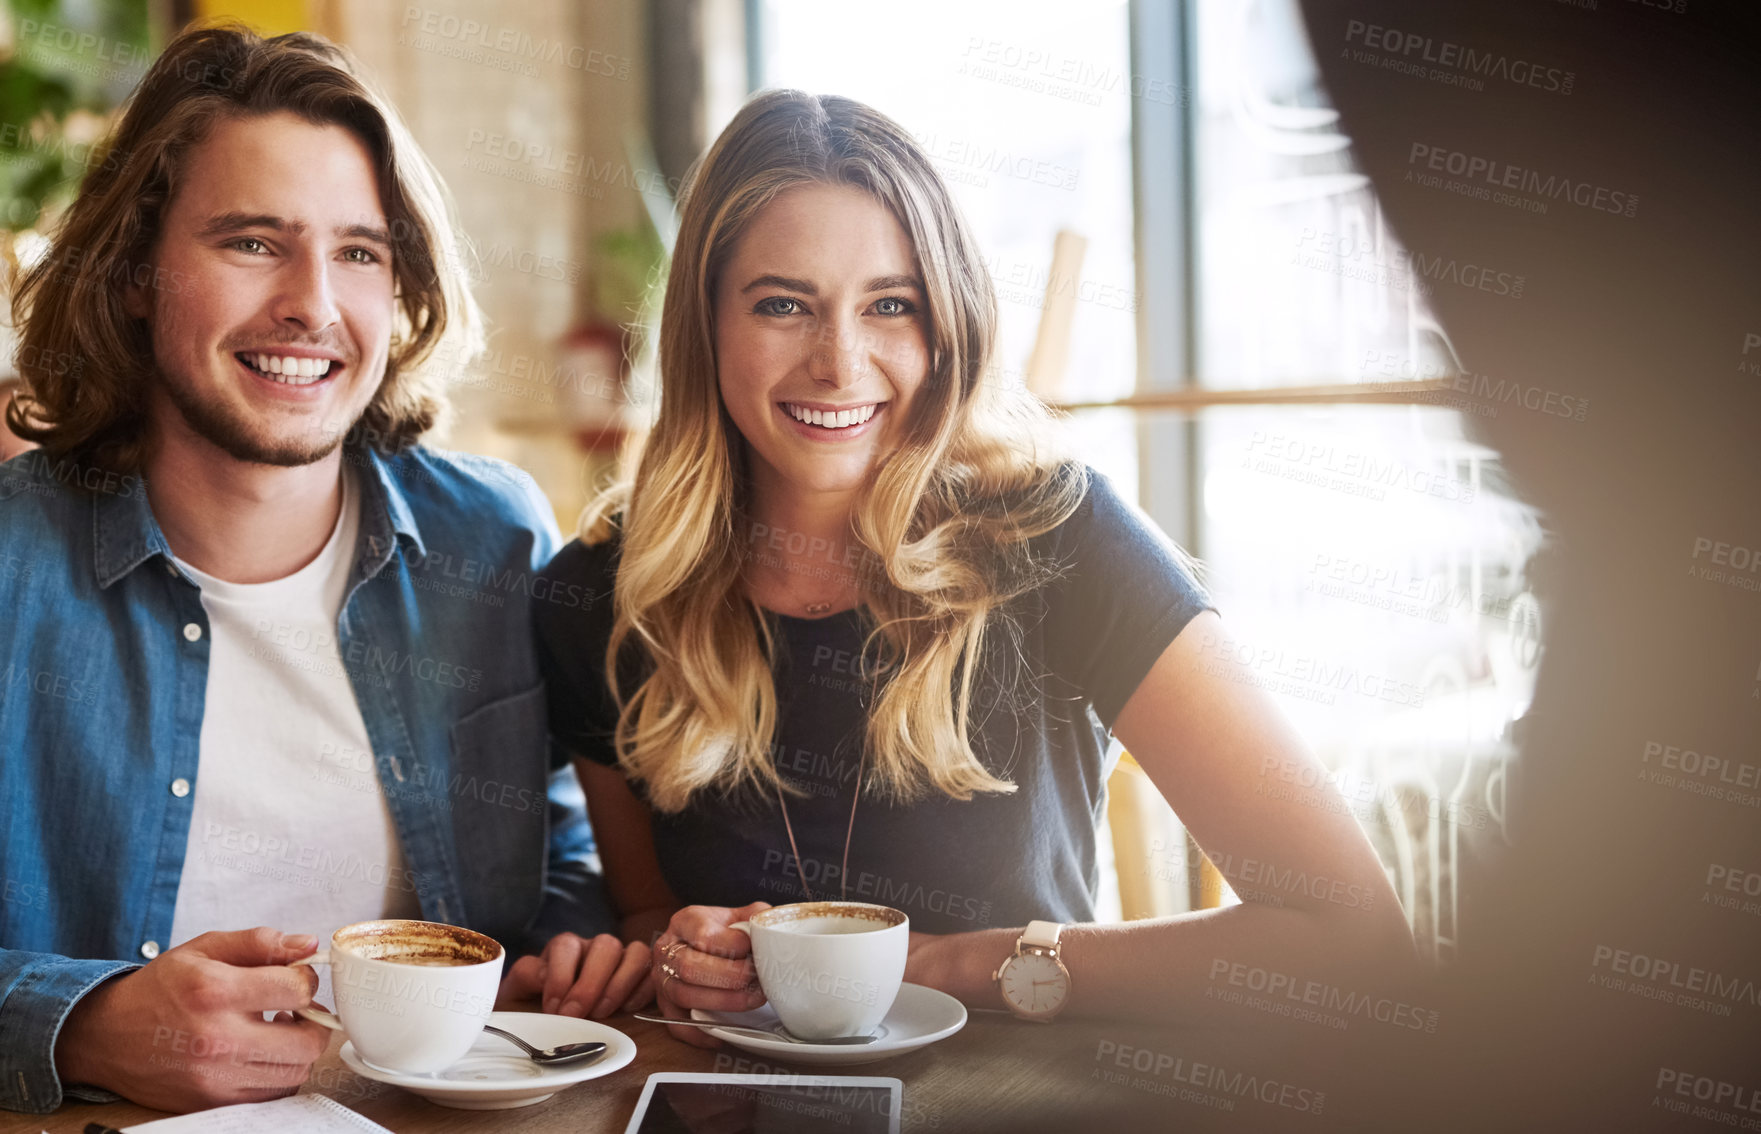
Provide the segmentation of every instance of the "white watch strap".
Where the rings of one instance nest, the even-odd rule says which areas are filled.
[[[1025,945],[1051,948],[1057,945],[1063,925],[1059,923],[1039,920],[1034,920],[1029,923],[1021,937],[1021,943]]]

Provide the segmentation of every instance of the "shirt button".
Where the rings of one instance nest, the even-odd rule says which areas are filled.
[[[171,793],[178,798],[189,796],[192,787],[186,778],[179,777],[172,782],[170,786]]]
[[[140,946],[140,952],[142,956],[150,960],[156,958],[160,952],[160,945],[155,941],[149,940]]]
[[[197,624],[191,623],[185,625],[183,629],[183,635],[186,640],[193,643],[199,640],[202,636],[202,628]]]

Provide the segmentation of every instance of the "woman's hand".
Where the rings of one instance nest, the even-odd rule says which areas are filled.
[[[636,1011],[654,996],[649,947],[638,940],[626,944],[613,934],[601,934],[589,940],[567,931],[552,938],[540,955],[519,958],[502,982],[497,1003],[538,999],[543,1012],[575,1017],[603,1018],[619,1011]]]
[[[751,942],[746,933],[728,927],[770,907],[768,902],[758,902],[739,908],[688,906],[676,912],[654,946],[658,1002],[667,1018],[688,1019],[692,1009],[719,1012],[749,1011],[767,1002],[758,985],[756,970],[750,958]],[[698,1028],[674,1027],[668,1029],[680,1041],[702,1047],[720,1047],[720,1041]]]

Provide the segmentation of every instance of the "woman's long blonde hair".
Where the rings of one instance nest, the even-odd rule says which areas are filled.
[[[750,545],[744,441],[720,402],[714,347],[713,292],[738,240],[761,209],[790,188],[827,184],[859,187],[889,209],[912,241],[927,297],[930,364],[895,453],[871,470],[854,511],[851,534],[877,565],[859,578],[874,664],[865,756],[869,784],[891,800],[910,800],[932,789],[958,799],[1015,788],[984,765],[971,746],[975,686],[988,638],[1008,616],[1003,605],[1047,582],[1054,568],[1033,559],[1027,541],[1056,527],[1077,509],[1087,489],[1086,469],[1063,455],[1040,401],[987,371],[995,335],[995,296],[979,251],[938,174],[908,132],[875,110],[849,99],[781,90],[762,93],[744,107],[686,179],[660,328],[660,401],[656,423],[628,457],[633,473],[595,500],[583,521],[583,539],[593,545],[621,533],[612,632],[604,666],[620,711],[614,740],[622,766],[659,811],[677,812],[700,790],[780,786],[770,753],[778,715],[770,618],[747,597],[743,579]],[[618,676],[633,650],[641,678],[627,691]]]

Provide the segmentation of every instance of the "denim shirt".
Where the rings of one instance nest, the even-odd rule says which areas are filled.
[[[195,795],[211,641],[200,590],[177,566],[150,508],[145,482],[32,452],[0,466],[0,944],[0,1108],[45,1112],[61,1104],[63,1091],[52,1062],[55,1039],[72,1005],[94,986],[168,948]],[[531,629],[532,603],[586,600],[537,576],[560,543],[550,508],[529,476],[498,461],[417,448],[392,459],[351,447],[344,454],[360,483],[360,535],[336,635],[371,743],[373,758],[424,919],[470,926],[500,939],[512,955],[532,949],[553,931],[596,932],[614,923],[596,868],[578,787],[548,749],[545,700]],[[320,874],[340,867],[262,848],[266,868]],[[111,1097],[75,1087],[78,1098]]]

